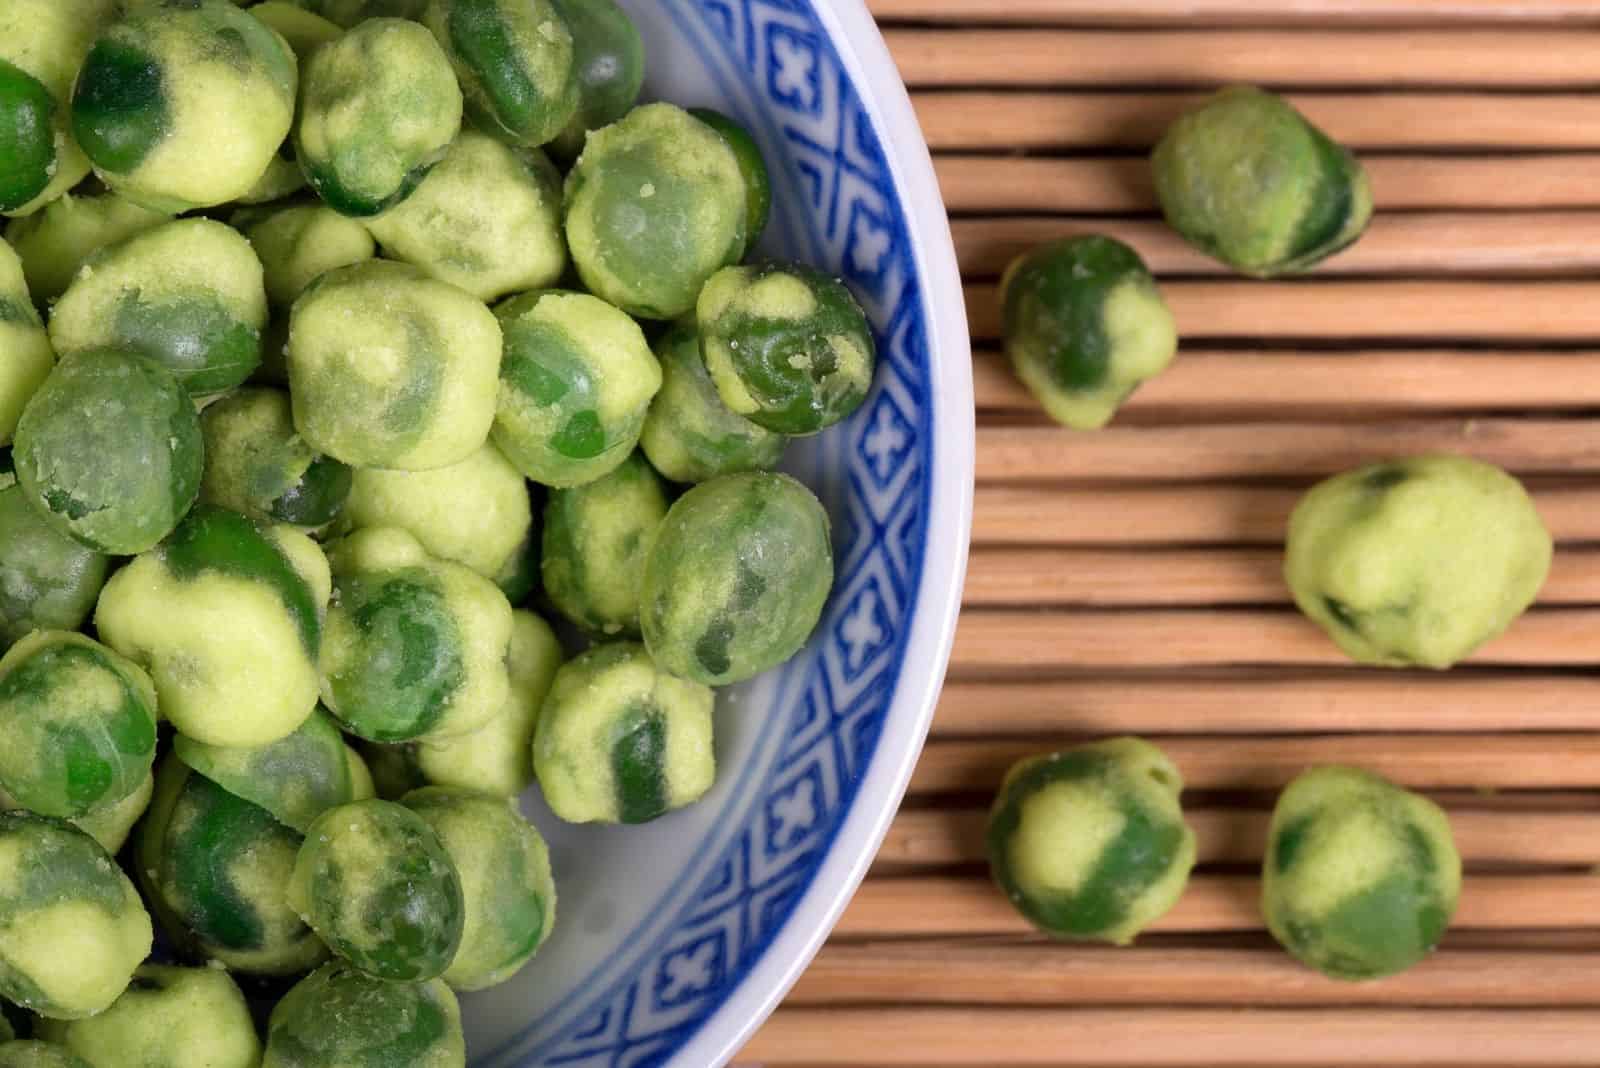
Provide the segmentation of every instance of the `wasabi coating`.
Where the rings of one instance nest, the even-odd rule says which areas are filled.
[[[135,970],[152,948],[152,924],[135,888],[103,848],[84,832],[56,819],[19,812],[0,813],[0,996],[45,1017],[68,1019],[90,1016],[108,1008],[124,990]]]
[[[8,244],[0,240],[0,446],[11,442],[23,410],[48,377],[55,363],[55,354],[45,329],[30,297],[19,256]]]
[[[1461,863],[1446,814],[1433,802],[1361,769],[1331,766],[1308,770],[1282,791],[1273,814],[1263,872],[1262,912],[1275,939],[1299,961],[1335,979],[1360,980],[1392,975],[1422,961],[1438,944],[1455,910],[1461,885]]]
[[[30,293],[38,303],[53,302],[64,292],[83,263],[101,249],[169,222],[170,216],[140,206],[113,194],[83,195],[65,194],[29,217],[11,221],[4,234],[19,257]]]
[[[139,789],[151,772],[156,744],[156,693],[147,675],[136,665],[82,634],[40,630],[18,642],[0,660],[0,728],[8,741],[0,750],[0,785],[22,807],[37,814],[69,819],[110,808]]]
[[[645,58],[642,37],[626,11],[614,0],[554,0],[555,9],[572,32],[578,105],[573,117],[548,149],[569,163],[582,152],[588,133],[620,120],[635,106],[643,83]]]
[[[572,258],[587,289],[636,317],[671,320],[692,310],[703,286],[716,271],[738,260],[746,248],[748,219],[746,183],[737,154],[718,132],[672,104],[658,103],[637,108],[617,123],[592,133],[566,181],[566,232]]]
[[[74,1052],[93,1068],[121,1068],[131,1065],[147,1068],[258,1068],[262,1050],[246,1001],[235,982],[221,969],[147,965],[137,970],[127,990],[106,1012],[79,1021],[46,1023],[41,1032]]]
[[[8,1041],[0,1045],[0,1068],[95,1068],[61,1045],[35,1040]]]
[[[331,1064],[355,1068],[466,1068],[465,1044],[456,997],[442,980],[410,985],[373,979],[342,963],[333,962],[304,978],[273,1009],[268,1029],[267,1048],[261,1068],[325,1068]]]
[[[511,693],[501,711],[487,724],[473,733],[417,744],[407,756],[417,775],[430,784],[475,790],[497,796],[516,797],[533,782],[532,743],[541,706],[564,659],[564,651],[549,624],[532,612],[514,612],[511,637],[506,663]],[[417,784],[396,791],[396,797]]]
[[[723,477],[695,486],[674,503],[649,546],[641,596],[641,624],[646,645],[664,671],[710,685],[725,685],[749,679],[787,660],[800,650],[815,627],[832,586],[834,574],[828,515],[810,489],[786,475],[758,472]]]
[[[241,515],[210,505],[199,505],[167,540],[117,571],[104,586],[94,619],[102,641],[149,670],[159,696],[161,712],[182,733],[208,744],[241,747],[265,745],[287,736],[304,722],[315,707],[319,688],[318,659],[323,613],[331,591],[328,566],[321,549],[306,536],[286,526],[263,527]]]
[[[24,489],[14,484],[0,490],[0,650],[37,630],[77,630],[88,617],[107,575],[109,561],[105,556],[87,548],[55,529],[26,499]]]
[[[1462,456],[1430,455],[1375,464],[1338,475],[1314,487],[1297,505],[1289,524],[1285,577],[1299,608],[1356,661],[1378,665],[1447,668],[1504,631],[1534,601],[1548,574],[1553,552],[1552,539],[1520,482],[1498,468]]]
[[[288,198],[307,188],[307,182],[298,161],[293,158],[293,145],[286,143],[273,158],[261,175],[248,191],[236,198],[236,203],[247,206],[267,204]]]
[[[500,304],[495,311],[504,332],[504,354],[493,441],[526,477],[550,487],[571,487],[595,480],[623,463],[636,445],[650,402],[660,388],[662,370],[637,324],[619,310],[594,296],[562,291],[528,293]]]
[[[1179,800],[1183,782],[1176,768],[1161,750],[1138,738],[1118,738],[1021,761],[1009,771],[990,814],[986,838],[993,877],[1012,904],[1029,922],[1052,937],[1069,940],[1096,940],[1124,946],[1173,907],[1185,888],[1196,857],[1196,836],[1184,822]]]
[[[1052,418],[1066,427],[1083,430],[1103,427],[1139,385],[1164,371],[1177,353],[1178,339],[1175,322],[1145,264],[1133,249],[1109,237],[1087,236],[1045,245],[1015,260],[1002,281],[1005,348],[1015,373]]]
[[[154,775],[148,773],[142,783],[126,797],[112,805],[66,821],[88,834],[110,855],[115,856],[125,844],[133,827],[149,807],[153,793]],[[0,811],[15,811],[23,807],[0,788]]]
[[[492,443],[487,443],[459,463],[425,472],[396,471],[365,468],[355,472],[342,523],[352,529],[396,526],[410,533],[431,556],[463,565],[494,582],[512,566],[530,538],[533,518],[527,483],[519,472]]]
[[[310,969],[328,956],[327,949],[288,904],[287,887],[302,841],[301,835],[279,823],[267,811],[231,793],[169,755],[158,772],[154,799],[140,829],[135,848],[136,873],[167,933],[187,951],[215,959],[236,970],[250,974],[285,975]]]
[[[513,613],[504,595],[488,580],[464,566],[430,557],[413,537],[396,528],[373,528],[354,533],[332,549],[336,578],[334,602],[328,614],[321,658],[324,703],[350,732],[371,741],[394,742],[470,733],[485,725],[503,706],[510,690],[505,664]]]
[[[427,470],[459,462],[483,445],[495,417],[502,338],[496,316],[465,292],[430,278],[409,265],[375,260],[322,274],[293,305],[289,332],[288,369],[296,428],[315,449],[352,466]]]
[[[863,311],[843,282],[802,265],[769,264],[726,268],[711,277],[698,299],[696,313],[705,365],[727,408],[773,432],[794,435],[814,434],[845,419],[862,404],[871,385],[876,361],[875,342]]]
[[[536,148],[554,139],[575,115],[579,99],[572,34],[550,0],[429,0],[421,19],[449,55],[465,97],[467,111],[478,127],[511,144]]]
[[[302,68],[312,52],[342,35],[344,27],[306,7],[286,0],[265,0],[247,8],[247,12],[278,33],[288,45]]]
[[[650,539],[668,512],[664,485],[642,455],[636,451],[622,465],[596,481],[574,488],[550,491],[544,513],[541,568],[545,593],[561,613],[588,632],[608,636],[639,634],[640,589]]]
[[[442,978],[457,991],[479,991],[508,981],[530,961],[554,929],[556,894],[546,843],[509,800],[465,789],[429,787],[407,794],[402,804],[420,816],[435,831],[461,878],[464,907],[462,943]]]
[[[484,134],[465,129],[410,197],[365,224],[390,258],[411,263],[438,280],[452,284],[487,302],[510,293],[553,285],[560,279],[568,262],[562,227],[562,186],[560,174],[539,149],[510,147]]]
[[[376,256],[376,245],[364,226],[318,203],[294,203],[266,209],[248,210],[234,215],[233,223],[247,238],[262,263],[266,296],[271,307],[288,308],[313,280],[330,270],[364,262]]]
[[[202,443],[197,414],[188,394],[168,370],[138,354],[119,349],[81,350],[62,359],[32,399],[18,425],[13,453],[18,480],[28,500],[54,529],[101,553],[130,556],[148,550],[174,529],[197,497],[203,463]]]
[[[177,212],[224,203],[247,193],[265,171],[291,128],[298,77],[295,57],[281,37],[257,19],[224,0],[163,0],[136,8],[97,37],[78,76],[72,100],[71,129],[106,186],[152,209]]]
[[[10,0],[0,8],[0,131],[0,214],[28,215],[66,193],[89,173],[89,162],[73,140],[69,128],[69,100],[73,82],[97,32],[117,12],[116,0]]]
[[[762,152],[752,136],[745,127],[729,116],[710,108],[692,108],[690,114],[713,129],[726,140],[735,153],[746,185],[746,252],[758,243],[769,221],[772,198],[769,175]]]
[[[99,347],[117,347],[143,355],[170,370],[193,396],[223,392],[245,381],[261,361],[261,332],[268,317],[262,265],[248,242],[231,228],[212,220],[197,218],[172,221],[94,253],[57,303],[50,318],[50,339],[60,355]]]
[[[617,642],[592,648],[560,667],[540,713],[532,751],[536,776],[551,811],[568,823],[646,823],[701,798],[715,780],[712,715],[715,695],[707,686],[666,673],[638,643]]]
[[[370,976],[397,982],[420,982],[438,977],[447,969],[461,944],[465,911],[461,879],[437,833],[414,812],[390,801],[368,800],[331,809],[311,825],[298,856],[289,886],[289,901],[336,954]]]
[[[1175,122],[1152,154],[1155,187],[1168,223],[1196,248],[1243,273],[1264,278],[1303,271],[1354,243],[1366,229],[1374,208],[1367,174],[1350,152],[1327,137],[1282,98],[1254,87],[1237,86],[1222,90],[1201,107]]]
[[[336,40],[316,50],[305,64],[299,117],[295,127],[295,151],[309,183],[328,206],[344,216],[373,216],[404,200],[442,156],[461,128],[462,96],[446,56],[431,35],[418,24],[398,19],[379,18],[362,22]]]
[[[307,529],[323,526],[338,517],[350,492],[353,476],[350,467],[315,452],[294,430],[290,398],[286,392],[268,387],[243,388],[206,407],[200,419],[204,443],[205,463],[200,493],[201,500],[242,514],[259,522],[280,522]]]

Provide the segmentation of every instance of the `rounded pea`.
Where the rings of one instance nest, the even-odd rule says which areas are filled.
[[[227,973],[216,969],[149,965],[139,968],[124,994],[105,1012],[85,1020],[47,1023],[41,1031],[98,1068],[126,1065],[153,1068],[258,1068],[262,1048],[243,994]]]
[[[13,644],[35,630],[76,630],[87,619],[106,577],[109,560],[59,532],[26,500],[24,489],[14,484],[0,490],[0,649]]]
[[[637,451],[620,466],[599,479],[575,488],[551,490],[545,509],[541,568],[545,592],[563,615],[588,631],[609,636],[639,633],[640,588],[649,540],[667,513],[667,499],[661,480]]]
[[[801,649],[817,623],[834,578],[829,519],[816,497],[804,485],[785,475],[756,472],[722,477],[694,487],[675,502],[655,534],[648,551],[641,596],[641,621],[645,642],[662,669],[712,686],[744,681],[789,659]]]
[[[288,45],[302,66],[316,48],[340,38],[345,28],[304,5],[284,0],[265,0],[247,8],[247,12],[278,33]]]
[[[94,1067],[63,1046],[36,1040],[19,1040],[0,1043],[0,1068],[92,1068]]]
[[[645,57],[642,37],[629,15],[615,0],[554,0],[555,9],[565,21],[573,38],[575,72],[578,84],[578,107],[572,119],[549,147],[552,153],[569,162],[582,152],[587,134],[623,118],[635,105],[643,84]]]
[[[692,108],[689,113],[709,126],[725,139],[736,155],[746,188],[746,251],[755,247],[769,222],[772,196],[769,175],[761,149],[747,129],[729,116],[710,108]]]
[[[115,856],[126,842],[133,827],[148,809],[153,795],[154,773],[147,775],[138,787],[124,798],[113,804],[66,821],[91,836],[110,855]],[[0,811],[22,810],[22,806],[0,788]],[[0,1026],[0,1037],[3,1037],[3,1026]]]
[[[0,446],[9,443],[12,439],[23,410],[45,381],[55,363],[55,354],[48,336],[30,297],[19,257],[10,245],[0,240]]]
[[[535,147],[554,139],[577,112],[579,98],[572,33],[551,0],[429,0],[421,18],[448,53],[465,95],[467,110],[479,126],[511,144]]]
[[[83,263],[102,248],[136,236],[171,220],[169,215],[142,207],[114,194],[82,195],[65,194],[28,218],[12,220],[4,234],[19,256],[29,289],[38,302],[52,302],[65,292]]]
[[[466,1058],[458,1004],[449,987],[439,979],[424,983],[393,983],[371,978],[341,962],[331,962],[299,982],[274,1008],[269,1022],[266,1055],[260,1068],[323,1068],[328,1065],[379,1066],[386,1068],[465,1068]]]
[[[264,209],[248,209],[234,215],[233,223],[248,240],[262,263],[266,297],[271,307],[288,308],[310,283],[327,271],[364,262],[376,256],[376,244],[363,225],[317,203],[295,203]]]
[[[242,514],[261,522],[283,522],[306,529],[326,525],[340,514],[354,481],[351,469],[333,458],[317,454],[294,430],[289,394],[269,387],[243,388],[208,406],[199,417],[204,441],[205,466],[200,491],[201,500]]]

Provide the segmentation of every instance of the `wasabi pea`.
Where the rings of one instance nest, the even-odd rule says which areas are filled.
[[[194,405],[180,383],[164,367],[133,352],[110,348],[82,350],[62,359],[37,391],[18,424],[14,452],[17,476],[27,498],[54,529],[99,552],[126,556],[146,551],[171,532],[196,499],[203,464],[201,435]]]
[[[138,353],[169,369],[192,395],[202,396],[231,389],[249,377],[261,360],[261,332],[268,318],[262,264],[241,234],[218,222],[197,218],[172,221],[94,253],[57,303],[50,318],[50,339],[59,354],[110,346]]]
[[[1021,761],[1009,771],[990,815],[987,838],[991,869],[998,884],[1016,909],[1037,928],[1058,939],[1103,941],[1123,946],[1171,909],[1182,894],[1196,858],[1195,834],[1183,821],[1179,798],[1183,782],[1172,762],[1157,748],[1137,738],[1120,738]]]
[[[330,457],[319,455],[294,431],[289,394],[277,389],[258,387],[239,390],[206,408],[200,419],[204,442],[205,466],[199,494],[202,500],[240,513],[261,522],[281,522],[304,528],[320,527],[338,517],[351,490],[353,475],[349,467]]]
[[[716,778],[712,731],[713,693],[707,686],[671,675],[657,665],[643,646],[624,642],[593,647],[559,669],[539,715],[533,750],[535,773],[546,801],[558,817],[569,822],[645,823],[700,799]]]
[[[297,203],[236,213],[232,223],[246,236],[261,262],[267,300],[273,307],[288,308],[313,280],[328,271],[373,259],[377,249],[371,236],[361,224],[317,203]]]
[[[555,920],[556,892],[545,841],[506,798],[491,797],[471,790],[428,787],[407,795],[403,803],[435,831],[461,878],[464,907],[462,942],[442,978],[458,991],[482,990],[509,980],[528,963],[550,934]]]
[[[163,0],[140,6],[100,34],[90,50],[74,87],[71,118],[73,132],[98,174],[113,191],[153,209],[176,212],[224,203],[248,192],[264,172],[291,128],[298,77],[296,59],[282,38],[257,19],[224,0]]]
[[[82,264],[101,249],[169,222],[171,216],[142,207],[113,194],[83,195],[65,194],[28,218],[12,220],[4,234],[19,256],[27,284],[36,302],[52,302],[65,292]]]
[[[1526,491],[1516,479],[1497,468],[1462,456],[1432,455],[1380,463],[1341,474],[1318,485],[1301,500],[1290,519],[1285,575],[1298,607],[1356,661],[1378,665],[1447,668],[1505,630],[1534,601],[1548,573],[1553,551],[1551,538]]]
[[[641,592],[641,624],[646,645],[664,671],[710,685],[724,685],[749,679],[789,659],[803,646],[819,619],[834,579],[828,515],[808,488],[786,475],[759,472],[720,477],[691,489],[674,503],[650,543]]]
[[[554,0],[554,6],[572,34],[578,97],[577,111],[549,148],[567,162],[582,152],[587,135],[624,117],[636,104],[644,80],[644,45],[638,30],[624,9],[614,0]]]
[[[107,1009],[124,990],[136,968],[150,951],[153,935],[151,922],[134,887],[108,854],[88,834],[59,820],[18,812],[0,813],[0,995],[42,1016],[69,1020],[89,1016]]]
[[[289,331],[288,370],[296,428],[313,448],[353,466],[426,470],[460,462],[482,446],[495,419],[502,335],[494,314],[463,291],[432,279],[408,265],[375,260],[322,274],[294,304]]]
[[[479,127],[511,144],[536,147],[553,140],[577,112],[579,94],[572,34],[550,0],[428,0],[422,19],[449,55],[465,96],[467,109]]]
[[[306,7],[286,0],[264,0],[247,8],[247,12],[278,33],[290,47],[302,68],[312,52],[321,46],[337,39],[343,34],[344,27]]]
[[[592,133],[566,181],[566,232],[572,258],[587,289],[636,317],[673,320],[691,310],[707,280],[718,270],[738,260],[746,248],[748,220],[746,181],[736,152],[718,132],[674,105],[659,103],[639,107],[617,123]]]
[[[201,1068],[258,1068],[262,1050],[247,1004],[237,985],[225,972],[215,969],[147,965],[137,970],[126,992],[106,1012],[85,1020],[46,1023],[42,1032],[83,1058],[93,1068]]]
[[[595,480],[623,463],[636,444],[651,400],[661,386],[661,369],[638,326],[627,316],[597,297],[561,291],[544,291],[512,298],[495,309],[504,333],[504,354],[493,440],[525,476],[546,486],[571,487]]]
[[[461,130],[462,95],[444,52],[424,27],[401,19],[379,18],[362,22],[334,41],[316,50],[306,62],[299,119],[295,127],[295,150],[310,185],[334,211],[351,216],[373,216],[407,198]]]
[[[548,623],[529,611],[514,612],[507,664],[510,695],[499,713],[476,732],[418,744],[397,759],[407,767],[392,785],[396,797],[421,784],[418,779],[434,785],[471,789],[501,797],[518,797],[532,782],[531,745],[541,707],[564,657],[562,647]]]
[[[544,513],[541,571],[545,592],[563,615],[589,632],[610,636],[639,634],[640,588],[649,540],[666,515],[668,502],[660,478],[637,451],[616,469],[597,480],[575,488],[551,491]]]
[[[746,187],[746,233],[745,252],[757,245],[769,221],[771,204],[770,179],[762,152],[747,129],[729,116],[710,108],[690,108],[690,114],[709,126],[725,139],[736,154]]]
[[[561,220],[562,188],[560,175],[539,149],[510,147],[471,129],[463,131],[438,165],[424,178],[410,197],[365,224],[389,257],[413,264],[431,276],[488,301],[513,292],[550,286],[560,279],[568,261]]]
[[[133,828],[147,810],[151,802],[154,788],[154,773],[146,775],[145,779],[127,796],[114,804],[68,821],[79,829],[90,835],[110,855],[115,856],[127,841]],[[0,808],[9,810],[19,807],[9,795],[0,794]]]
[[[19,258],[9,245],[0,240],[0,446],[11,441],[24,408],[45,381],[55,363],[55,354],[44,327],[30,297]]]
[[[464,911],[461,878],[435,831],[414,812],[390,801],[368,800],[331,809],[311,825],[296,861],[289,887],[289,901],[336,954],[370,976],[398,982],[420,982],[438,977],[448,968],[462,942]]]
[[[267,811],[231,793],[169,755],[160,768],[153,800],[140,828],[135,850],[136,872],[167,933],[186,949],[248,974],[283,975],[306,970],[327,957],[327,949],[288,904],[287,887],[303,839],[299,834],[276,821]]]
[[[261,1068],[323,1068],[332,1064],[357,1068],[466,1068],[465,1045],[456,997],[442,980],[415,984],[392,983],[374,979],[342,963],[330,963],[302,980],[274,1007],[269,1024],[266,1054]]]
[[[25,498],[24,489],[14,484],[0,490],[0,650],[36,630],[77,630],[87,619],[106,577],[109,563],[106,557],[85,547],[53,528]]]
[[[1368,178],[1360,163],[1279,96],[1252,87],[1236,86],[1222,90],[1200,108],[1176,121],[1156,148],[1152,158],[1156,189],[1169,225],[1195,247],[1243,273],[1263,277],[1303,271],[1356,242],[1370,221],[1373,207]]]
[[[393,742],[469,733],[485,725],[504,706],[509,690],[505,661],[510,639],[512,611],[503,594],[488,580],[464,566],[430,557],[411,536],[396,528],[370,528],[347,537],[332,550],[336,577],[334,604],[328,614],[321,658],[324,703],[350,732],[372,741]]]
[[[428,0],[296,0],[301,6],[341,28],[348,29],[367,19],[382,17],[402,18],[420,21]]]
[[[35,1040],[11,1041],[0,1044],[0,1068],[95,1068],[61,1045]]]
[[[313,712],[319,689],[317,660],[330,584],[328,566],[320,548],[306,536],[286,526],[263,527],[241,515],[211,505],[199,505],[166,541],[113,574],[101,594],[94,619],[100,636],[112,648],[147,668],[154,681],[162,713],[181,732],[207,744],[242,747],[265,745],[289,735]]]
[[[287,142],[273,158],[261,175],[248,191],[236,198],[236,203],[247,206],[267,204],[288,198],[307,188],[308,184],[298,161],[293,157],[293,145]]]
[[[696,314],[705,364],[725,406],[770,431],[795,435],[814,434],[850,416],[865,399],[875,368],[875,344],[866,317],[850,291],[839,280],[801,265],[768,265],[727,268],[713,275],[698,298]]]
[[[1263,872],[1262,912],[1273,935],[1300,962],[1337,979],[1358,980],[1393,975],[1423,960],[1438,944],[1455,910],[1461,883],[1461,863],[1446,814],[1434,803],[1361,769],[1331,766],[1313,769],[1296,779],[1281,794],[1273,814]]]
[[[1088,430],[1104,426],[1139,385],[1163,371],[1175,357],[1178,341],[1174,320],[1143,261],[1133,249],[1108,237],[1088,236],[1045,245],[1015,260],[1002,281],[1005,349],[1016,374],[1053,419],[1070,428]]]
[[[0,727],[8,741],[0,750],[0,786],[25,809],[43,815],[70,819],[112,807],[140,788],[152,768],[156,742],[156,694],[148,676],[134,664],[83,635],[58,631],[38,631],[19,641],[0,660]]]

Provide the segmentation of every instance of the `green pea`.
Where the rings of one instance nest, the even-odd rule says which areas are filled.
[[[503,303],[495,310],[504,334],[504,354],[493,440],[525,476],[547,486],[568,487],[590,482],[619,466],[636,445],[650,402],[662,384],[660,366],[636,323],[597,297],[562,291],[528,293]]]
[[[610,636],[638,633],[640,587],[649,540],[668,511],[663,483],[637,451],[616,469],[597,480],[575,488],[552,490],[544,511],[542,569],[544,588],[554,605],[571,621],[594,633]]]
[[[95,1068],[61,1045],[34,1040],[10,1041],[0,1044],[0,1068]]]
[[[258,1068],[262,1048],[243,994],[227,973],[216,969],[146,965],[137,971],[127,990],[106,1012],[88,1019],[45,1025],[44,1034],[79,1055],[93,1068],[116,1068],[131,1065],[147,1068]]]
[[[0,490],[0,647],[9,646],[36,630],[76,630],[87,619],[107,575],[108,559],[55,530],[27,500],[23,489],[15,484]]]
[[[1284,574],[1298,607],[1355,660],[1376,665],[1448,668],[1506,629],[1534,601],[1548,574],[1553,550],[1551,537],[1525,489],[1515,478],[1497,468],[1462,456],[1434,455],[1407,458],[1358,468],[1320,483],[1301,500],[1290,519]]]
[[[17,253],[30,290],[38,302],[52,302],[65,292],[82,264],[102,248],[143,233],[170,220],[168,215],[150,210],[112,194],[78,196],[67,193],[29,217],[11,221],[4,234]]]
[[[0,240],[0,447],[11,441],[23,410],[48,377],[55,362],[55,353],[30,297],[19,258],[10,245]]]
[[[152,547],[174,528],[197,497],[203,460],[201,437],[194,405],[178,381],[162,366],[126,349],[84,349],[61,359],[34,396],[18,424],[14,452],[18,479],[28,500],[55,530],[101,552],[122,555],[140,553]]]
[[[746,252],[757,244],[769,221],[772,197],[769,175],[761,149],[747,129],[729,116],[710,108],[691,108],[689,113],[709,126],[725,139],[736,155],[746,187]]]
[[[372,237],[361,224],[317,203],[294,203],[266,209],[249,209],[235,214],[232,222],[248,240],[262,263],[266,298],[272,307],[287,308],[311,282],[327,271],[371,260],[377,251]]]
[[[1173,124],[1152,155],[1156,189],[1169,224],[1195,247],[1243,273],[1263,277],[1304,271],[1357,241],[1370,221],[1373,206],[1367,174],[1350,152],[1328,138],[1281,97],[1252,87],[1237,86],[1225,89]]]
[[[448,53],[462,87],[468,112],[480,127],[511,144],[535,147],[554,139],[577,112],[579,95],[572,33],[550,0],[429,0],[422,19]]]
[[[13,211],[38,197],[48,186],[56,158],[55,113],[58,105],[46,87],[36,78],[0,57],[0,210]]]
[[[117,999],[152,946],[152,923],[128,877],[90,836],[62,821],[20,812],[0,813],[0,995],[47,1018],[76,1019],[104,1011]]]
[[[316,49],[339,38],[345,27],[304,6],[285,0],[265,0],[247,8],[248,13],[278,33],[286,42],[302,67]]]
[[[696,314],[705,364],[722,400],[729,409],[773,432],[796,435],[813,434],[850,416],[865,399],[875,368],[875,343],[864,313],[843,282],[801,265],[764,264],[759,266],[726,268],[711,277],[697,301]]]
[[[616,0],[554,0],[555,9],[565,21],[573,37],[574,68],[578,84],[578,109],[548,150],[569,163],[582,152],[588,133],[622,119],[636,104],[643,82],[645,62],[643,41],[635,24]]]
[[[1097,940],[1123,946],[1171,909],[1182,894],[1196,858],[1195,834],[1183,821],[1179,798],[1183,782],[1172,762],[1160,750],[1139,738],[1119,738],[1021,761],[1010,770],[991,811],[986,835],[993,877],[1016,909],[1035,926],[1053,937],[1071,940]]]
[[[394,983],[373,979],[344,964],[335,961],[308,976],[288,992],[273,1011],[269,1025],[266,1055],[261,1068],[322,1068],[331,1064],[355,1068],[466,1068],[465,1045],[456,997],[442,981]]]
[[[1299,961],[1337,979],[1358,980],[1392,975],[1422,961],[1440,941],[1456,907],[1461,883],[1461,863],[1446,814],[1433,802],[1361,769],[1330,766],[1306,771],[1282,792],[1273,814],[1263,872],[1262,910],[1273,936]]]
[[[353,472],[337,460],[317,454],[294,430],[289,394],[277,389],[258,387],[242,389],[206,407],[199,417],[204,441],[205,465],[200,491],[201,500],[241,513],[260,522],[281,522],[304,528],[320,527],[338,517],[352,486]]]
[[[1177,334],[1174,320],[1147,268],[1134,250],[1110,237],[1090,236],[1049,244],[1020,257],[1009,268],[1001,285],[1007,354],[1017,375],[1055,420],[1074,429],[1094,429],[1105,425],[1139,385],[1163,371],[1177,354]]]
[[[154,775],[148,773],[143,781],[123,799],[104,808],[94,810],[82,816],[67,821],[91,837],[110,855],[115,856],[126,842],[133,828],[149,807],[154,790]],[[12,812],[23,808],[15,799],[0,789],[0,810]]]
[[[700,799],[715,781],[715,758],[712,734],[713,693],[707,686],[667,673],[639,643],[617,642],[591,648],[560,667],[540,712],[533,747],[534,771],[546,801],[557,816],[570,823],[645,823]]]
[[[275,155],[250,189],[235,199],[237,203],[248,206],[272,203],[292,196],[309,186],[299,162],[294,156],[292,143],[286,142]]]
[[[493,580],[514,607],[523,604],[531,597],[539,582],[539,541],[531,527],[528,534]]]
[[[720,477],[693,488],[675,502],[654,535],[648,553],[641,594],[641,623],[646,644],[662,669],[712,686],[744,681],[786,661],[801,649],[817,623],[833,582],[833,564],[828,516],[810,490],[787,475],[759,472]]]
[[[617,123],[592,133],[566,182],[566,230],[571,256],[587,289],[633,315],[653,319],[674,319],[693,309],[701,289],[716,271],[738,260],[749,243],[746,180],[737,154],[720,133],[671,104],[658,103],[637,108]]]

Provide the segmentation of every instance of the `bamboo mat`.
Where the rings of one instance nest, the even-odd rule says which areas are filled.
[[[869,877],[821,956],[740,1060],[779,1066],[1600,1065],[1600,585],[1600,0],[872,0],[934,149],[964,274],[974,339],[979,434],[974,549],[949,684],[909,796]],[[1436,448],[1472,453],[1523,475],[1561,546],[1542,602],[1511,631],[1447,676],[1357,670],[1291,608],[1280,574],[1283,524],[1298,495],[1316,478],[1363,461]],[[1050,945],[1032,935],[989,884],[982,856],[983,812],[1005,767],[1022,754],[1117,731],[1153,736],[1183,767],[1201,861],[1183,902],[1133,949]],[[1359,762],[1438,798],[1449,808],[1469,871],[1459,914],[1441,953],[1406,975],[1377,984],[1335,984],[1294,965],[1261,930],[1255,873],[1274,791],[1309,763]],[[1368,162],[1380,213],[1365,240],[1308,279],[1266,284],[1235,278],[1183,245],[1159,221],[1144,155],[1167,122],[1207,90],[1230,80],[1278,88]],[[1138,247],[1160,276],[1185,338],[1180,361],[1099,434],[1072,434],[1048,424],[999,358],[995,280],[1009,258],[1044,238],[1106,231]]]

